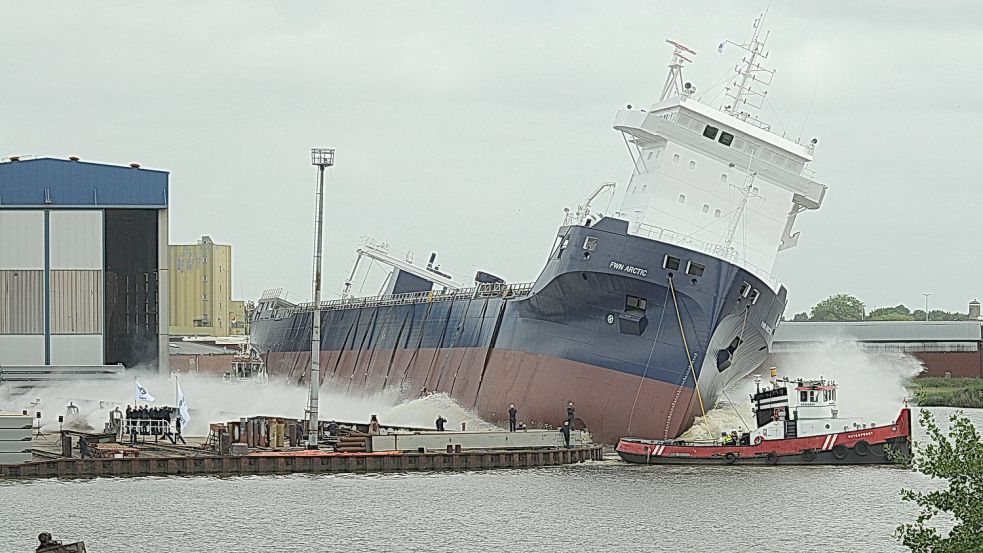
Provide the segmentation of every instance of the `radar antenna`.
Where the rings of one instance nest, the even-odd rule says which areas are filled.
[[[759,39],[762,24],[767,14],[767,10],[754,21],[754,32],[749,42],[742,44],[735,43],[729,40],[724,41],[746,51],[739,63],[735,67],[736,77],[732,85],[726,88],[726,95],[730,100],[730,104],[723,107],[723,111],[765,130],[770,130],[771,126],[756,117],[748,109],[761,109],[767,95],[767,87],[771,84],[776,70],[766,68],[759,63],[768,57],[765,46],[770,33],[766,32],[763,38]]]
[[[666,39],[666,42],[674,47],[671,63],[669,65],[669,72],[659,102],[663,101],[670,97],[679,95],[692,88],[692,85],[684,84],[682,74],[683,63],[692,62],[685,54],[692,56],[696,55],[695,51],[673,40]]]

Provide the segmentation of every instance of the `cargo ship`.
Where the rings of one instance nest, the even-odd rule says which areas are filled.
[[[618,110],[613,126],[629,150],[632,172],[620,211],[602,215],[587,203],[568,215],[556,234],[546,265],[533,283],[513,284],[479,271],[472,286],[456,283],[431,263],[426,267],[393,257],[386,293],[373,297],[344,297],[316,305],[290,303],[277,291],[266,291],[258,302],[252,323],[252,340],[272,378],[309,385],[313,314],[320,312],[320,377],[322,386],[356,395],[387,391],[414,398],[422,391],[445,393],[489,421],[503,421],[511,403],[528,425],[561,425],[569,402],[575,403],[576,415],[599,441],[612,444],[625,435],[674,439],[702,412],[711,408],[724,390],[763,363],[786,303],[786,290],[771,273],[778,252],[794,247],[800,235],[792,229],[799,213],[820,208],[827,187],[814,180],[810,168],[817,140],[803,144],[777,135],[754,114],[772,74],[761,66],[767,55],[759,17],[750,42],[726,44],[743,52],[725,103],[718,108],[700,102],[696,87],[683,79],[683,69],[696,52],[677,42],[666,40],[673,50],[667,78],[658,101],[649,107]],[[363,247],[359,256],[382,257],[381,252]]]

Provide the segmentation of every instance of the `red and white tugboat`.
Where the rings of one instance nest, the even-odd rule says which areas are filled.
[[[624,461],[635,463],[649,464],[891,464],[910,454],[911,413],[906,404],[895,421],[879,425],[872,421],[839,418],[836,407],[837,384],[828,380],[778,379],[773,368],[771,386],[762,388],[759,377],[755,377],[757,392],[751,395],[757,428],[732,440],[728,438],[713,442],[689,442],[677,440],[649,440],[637,438],[621,438],[616,450]]]

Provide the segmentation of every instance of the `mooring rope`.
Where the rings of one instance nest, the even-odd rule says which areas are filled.
[[[704,420],[707,426],[707,430],[711,440],[713,435],[706,412],[698,380],[685,333],[672,276],[668,277],[670,289],[673,300],[682,339],[690,370],[694,380],[694,385]]]

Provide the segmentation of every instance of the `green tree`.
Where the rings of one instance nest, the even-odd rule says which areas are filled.
[[[796,313],[793,317],[792,321],[795,322],[802,322],[810,320],[808,314],[804,312],[799,312],[801,313]]]
[[[820,302],[812,308],[810,320],[817,321],[856,321],[863,320],[864,316],[864,305],[857,297],[847,294],[838,294]]]
[[[867,317],[868,320],[885,321],[909,321],[913,319],[910,309],[903,305],[899,305],[894,307],[884,307],[875,309],[870,312]]]
[[[902,500],[915,502],[921,509],[914,523],[900,525],[894,536],[914,553],[959,553],[983,550],[983,443],[979,432],[970,420],[959,411],[950,417],[949,436],[944,434],[929,411],[921,410],[920,423],[925,430],[930,441],[927,445],[915,444],[915,454],[910,462],[913,469],[934,479],[941,479],[948,483],[948,488],[924,493],[906,489],[901,490]],[[928,525],[940,513],[955,523],[946,536],[936,528]]]

